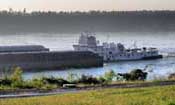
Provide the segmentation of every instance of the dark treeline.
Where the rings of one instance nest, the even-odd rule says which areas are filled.
[[[0,33],[31,33],[29,32],[38,33],[51,33],[49,32],[56,33],[58,32],[63,33],[69,33],[80,32],[86,30],[90,30],[98,32],[161,32],[174,31],[175,29],[175,11],[113,11],[109,12],[103,11],[78,12],[38,12],[34,12],[28,13],[27,14],[25,10],[23,12],[7,11],[0,11]]]

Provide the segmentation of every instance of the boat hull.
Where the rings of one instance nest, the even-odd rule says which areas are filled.
[[[32,71],[37,72],[35,71],[52,70],[60,70],[70,68],[83,68],[98,67],[102,67],[103,65],[103,58],[91,52],[85,51],[84,52],[70,51],[55,52],[51,51],[53,52],[22,52],[4,53],[0,53],[0,72],[5,68],[9,68],[11,71],[11,68],[16,67],[20,67],[25,71]]]
[[[164,57],[162,55],[158,55],[156,56],[145,57],[141,58],[144,60],[155,59],[159,59]]]
[[[109,62],[113,62],[126,61],[133,61],[144,60],[148,60],[159,59],[163,58],[163,55],[158,55],[156,56],[150,56],[137,58],[128,58],[130,59],[126,58],[124,58],[118,59],[120,58],[113,60],[105,60],[103,61],[108,63]]]

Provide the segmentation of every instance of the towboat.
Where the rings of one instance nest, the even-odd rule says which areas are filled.
[[[150,48],[145,47],[141,48],[131,48],[133,49],[125,48],[125,46],[121,43],[113,43],[115,42],[109,43],[105,42],[101,44],[100,43],[96,38],[95,35],[86,32],[82,32],[79,38],[78,43],[78,44],[73,45],[74,50],[77,51],[90,51],[99,55],[100,56],[102,56],[104,61],[106,62],[119,61],[138,60],[155,59],[161,58],[163,57],[159,52],[157,48],[153,48],[149,47]]]

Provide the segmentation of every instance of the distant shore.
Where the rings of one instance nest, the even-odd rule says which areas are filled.
[[[29,13],[18,12],[0,11],[0,34],[6,34],[27,33],[78,33],[82,31],[87,30],[98,32],[174,32],[175,28],[175,21],[174,19],[175,15],[175,11],[170,11],[167,10],[163,11],[109,11],[111,12],[104,11],[100,11],[78,12],[58,12],[58,13],[53,11],[45,12],[36,11]]]

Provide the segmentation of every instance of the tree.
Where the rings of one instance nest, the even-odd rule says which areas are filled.
[[[26,14],[26,8],[24,8],[23,13],[24,14]]]
[[[22,69],[19,67],[15,67],[14,70],[14,72],[11,76],[12,86],[15,87],[22,87],[23,83],[22,73]]]

